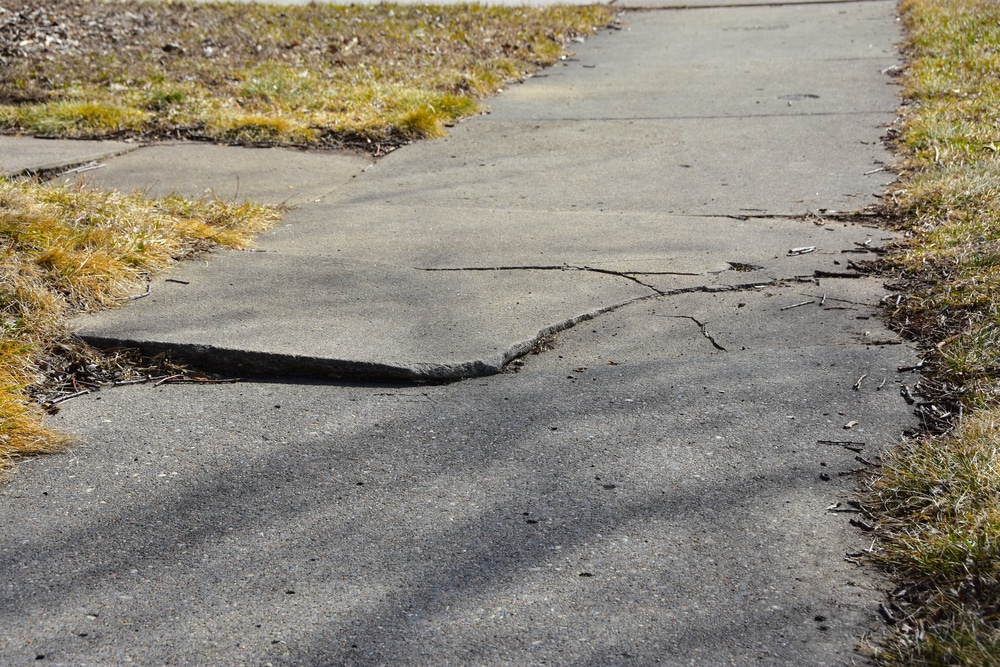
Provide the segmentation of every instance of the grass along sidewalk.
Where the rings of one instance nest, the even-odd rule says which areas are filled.
[[[410,140],[441,135],[444,126],[483,109],[480,99],[562,57],[567,44],[611,23],[613,14],[605,7],[504,8],[476,6],[298,6],[124,2],[0,0],[0,132],[63,137],[187,138],[249,144],[363,147],[376,155]],[[174,197],[157,200],[0,178],[0,470],[17,456],[50,451],[66,443],[64,437],[44,427],[42,407],[32,392],[57,371],[69,390],[103,382],[133,362],[104,356],[73,339],[64,326],[67,317],[85,310],[114,307],[142,291],[146,276],[189,254],[217,246],[241,248],[282,214],[277,208],[212,200],[193,202]]]
[[[608,7],[565,7],[409,6],[382,4],[373,6],[218,4],[171,2],[96,2],[92,0],[53,0],[42,5],[32,0],[2,0],[0,15],[0,56],[5,62],[0,72],[0,131],[75,137],[179,137],[241,143],[322,146],[392,147],[419,138],[441,136],[444,126],[482,110],[481,99],[563,57],[565,44],[610,24],[612,17]]]
[[[0,469],[14,456],[51,451],[66,443],[65,438],[42,425],[42,406],[29,395],[30,389],[56,372],[70,377],[68,393],[108,378],[116,361],[74,340],[65,327],[65,319],[72,314],[119,305],[142,291],[148,275],[187,255],[213,247],[241,248],[280,217],[280,208],[251,204],[232,204],[216,200],[193,202],[174,197],[151,201],[138,194],[126,195],[0,179],[0,336]]]
[[[878,519],[879,558],[901,582],[890,604],[900,618],[895,633],[876,655],[883,665],[1000,665],[1000,154],[1000,5],[992,0],[903,0],[901,12],[908,34],[906,48],[910,64],[904,78],[906,102],[898,148],[906,163],[890,205],[907,231],[910,240],[888,259],[899,296],[891,301],[890,319],[899,330],[919,341],[925,353],[921,379],[916,388],[926,433],[882,457],[882,469],[866,491],[868,507]]]

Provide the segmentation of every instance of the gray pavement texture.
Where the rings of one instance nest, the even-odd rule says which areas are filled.
[[[863,665],[857,643],[881,627],[877,611],[886,583],[875,570],[850,561],[872,543],[842,512],[860,473],[914,421],[899,393],[915,354],[875,317],[883,286],[850,267],[892,236],[848,213],[863,210],[890,181],[879,136],[893,118],[897,91],[883,71],[895,63],[895,4],[862,1],[627,12],[625,29],[591,38],[569,60],[492,100],[492,113],[459,125],[444,139],[405,147],[373,163],[363,156],[183,145],[144,146],[67,177],[95,187],[283,201],[295,204],[281,226],[259,240],[261,252],[225,253],[182,265],[127,308],[78,323],[93,341],[180,350],[203,364],[254,378],[231,386],[126,386],[71,400],[51,422],[79,440],[65,453],[21,462],[0,491],[0,664],[493,665]],[[92,146],[49,143],[66,151],[66,166],[90,160]],[[2,139],[0,168],[13,173],[34,167],[10,152]]]

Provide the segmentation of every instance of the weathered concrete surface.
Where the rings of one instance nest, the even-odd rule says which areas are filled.
[[[119,321],[117,333],[94,343],[107,347],[123,343],[122,331],[137,330],[136,338],[124,338],[126,343],[154,350],[168,349],[230,373],[260,372],[317,375],[357,374],[430,379],[445,379],[498,373],[507,362],[531,350],[539,338],[638,298],[655,295],[655,291],[634,281],[600,273],[576,271],[469,271],[429,272],[374,262],[343,261],[335,258],[235,252],[184,268],[185,284],[157,281],[149,310],[132,309],[133,318]],[[289,292],[311,295],[308,299],[288,299]],[[275,326],[282,321],[295,323],[294,327]],[[553,313],[566,313],[565,319],[553,319]]]
[[[346,153],[325,153],[281,148],[255,149],[202,144],[176,143],[152,145],[102,164],[101,169],[68,176],[63,179],[67,183],[83,182],[88,187],[117,189],[125,192],[140,191],[151,197],[160,197],[175,194],[197,199],[205,197],[244,201],[248,199],[263,203],[295,205],[322,200],[339,192],[354,178],[372,164],[372,158],[358,154]]]
[[[214,387],[171,386],[122,388],[68,403],[53,424],[76,433],[82,441],[66,454],[21,464],[1,501],[0,565],[5,573],[0,654],[10,664],[24,664],[40,654],[56,664],[171,663],[281,664],[860,665],[852,649],[864,632],[878,628],[879,578],[844,559],[846,553],[868,549],[871,541],[847,523],[851,515],[828,512],[854,485],[855,452],[817,440],[857,441],[868,460],[910,422],[900,404],[897,366],[914,362],[904,345],[862,345],[894,340],[858,301],[878,295],[877,284],[858,294],[859,281],[822,281],[819,285],[711,295],[694,294],[635,304],[560,334],[554,349],[528,358],[521,371],[441,386],[362,386],[267,382]],[[815,304],[781,311],[811,295]],[[702,335],[698,321],[726,352]]]
[[[512,89],[493,104],[493,115],[461,124],[447,139],[403,148],[355,177],[337,165],[304,174],[306,195],[281,226],[260,240],[260,253],[230,253],[181,267],[146,298],[88,328],[92,335],[203,350],[233,371],[264,361],[290,372],[306,356],[312,371],[363,370],[424,376],[461,367],[485,370],[554,325],[608,309],[545,342],[502,373],[448,384],[323,383],[275,377],[231,385],[118,388],[67,402],[52,422],[80,439],[67,453],[21,463],[0,496],[0,664],[54,664],[445,665],[849,665],[864,662],[853,648],[866,632],[878,629],[883,580],[844,558],[869,548],[871,540],[831,508],[847,500],[859,473],[913,421],[899,394],[915,355],[874,317],[882,286],[872,278],[812,278],[817,270],[849,274],[860,244],[881,245],[888,233],[828,213],[863,208],[887,182],[878,134],[891,117],[893,91],[880,71],[894,62],[892,3],[632,12],[627,29],[586,42],[574,63]],[[145,183],[203,194],[201,178],[184,181],[184,163],[163,171],[116,169],[115,160],[99,176],[128,189]],[[240,176],[240,194],[278,196],[287,183]],[[222,189],[248,167],[241,151],[237,168],[223,162]],[[876,45],[864,52],[850,34]]]

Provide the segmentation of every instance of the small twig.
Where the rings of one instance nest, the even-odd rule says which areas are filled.
[[[879,611],[882,616],[887,623],[891,625],[896,623],[896,619],[888,607],[881,603],[879,605]]]
[[[76,173],[80,173],[105,167],[106,165],[96,161],[92,161],[85,164],[62,172],[58,175],[63,176]]]
[[[185,285],[189,285],[191,283],[188,281],[179,279],[171,278],[166,278],[165,281],[166,282],[176,283]]]
[[[827,298],[827,295],[824,293],[820,301],[819,305],[820,307],[824,306],[825,302]]]
[[[897,367],[897,372],[907,372],[921,369],[924,365],[924,361],[922,360],[915,365],[909,366],[901,366]]]
[[[147,383],[153,380],[152,378],[149,377],[145,378],[132,380],[120,381],[115,381],[112,386],[123,386],[141,384]]]
[[[859,455],[855,457],[855,461],[856,460],[864,465],[871,467],[878,467],[878,464],[868,461]]]
[[[871,520],[874,521],[876,520],[874,516],[860,503],[856,501],[852,500],[848,500],[847,503],[850,506],[858,510]]]
[[[781,308],[780,311],[784,311],[802,306],[811,304],[816,302],[814,300],[805,301]]]
[[[804,247],[793,248],[788,250],[788,256],[794,256],[811,253],[817,251],[817,246],[808,246]]]
[[[884,171],[885,171],[885,167],[880,167],[866,172],[864,172],[864,175],[869,175]]]
[[[867,374],[862,374],[853,385],[853,390],[858,391],[860,388],[864,379],[867,377]]]
[[[869,532],[874,530],[874,526],[865,522],[861,520],[852,518],[849,522],[852,526],[859,528],[864,531]]]
[[[182,374],[178,374],[165,377],[156,382],[153,386],[156,387],[176,379],[184,377]]]
[[[171,380],[170,383],[186,383],[209,384],[224,384],[241,382],[242,378],[233,378],[215,379],[200,377],[183,377],[182,379],[176,380]]]
[[[880,391],[883,388],[887,381],[887,377],[883,377],[883,379],[879,386],[876,389],[876,391]]]
[[[147,296],[151,293],[151,284],[147,284],[145,292],[141,294],[125,297],[120,300],[135,300],[143,298]]]
[[[82,390],[77,392],[46,401],[47,405],[56,405],[69,400],[91,393],[91,390]]]
[[[865,442],[851,441],[821,440],[816,441],[819,444],[835,446],[839,446],[859,454],[862,451],[866,444]]]

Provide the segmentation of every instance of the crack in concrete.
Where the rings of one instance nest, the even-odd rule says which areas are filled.
[[[667,295],[664,291],[642,281],[626,272],[622,272],[606,269],[585,266],[565,265],[541,265],[537,266],[515,266],[493,267],[459,267],[437,268],[419,268],[418,270],[430,272],[461,271],[515,271],[519,270],[538,271],[583,271],[615,276],[630,280],[662,296]],[[699,276],[704,274],[676,272],[664,275],[680,275]]]
[[[693,316],[685,315],[666,315],[663,317],[678,319],[686,319],[695,323],[700,329],[703,336],[710,341],[711,344],[717,349],[726,353],[727,350],[715,340],[713,336],[707,331],[707,324],[700,321]]]
[[[636,283],[648,289],[651,293],[579,314],[542,328],[529,338],[508,346],[506,350],[456,363],[419,362],[398,364],[269,352],[257,350],[223,348],[210,345],[176,343],[148,340],[128,340],[95,336],[82,336],[91,344],[102,348],[120,346],[135,348],[151,355],[170,351],[201,369],[271,377],[308,377],[330,379],[346,378],[399,380],[413,382],[450,382],[502,373],[511,362],[537,349],[540,342],[553,335],[600,316],[643,301],[693,293],[717,293],[746,291],[793,282],[818,284],[816,275],[754,280],[734,285],[718,285],[706,284],[670,289],[660,289],[637,279],[633,273],[583,266],[544,265],[528,266],[445,268],[423,268],[422,271],[586,271],[619,277]],[[691,316],[666,316],[690,320],[698,326],[703,336],[719,351],[728,351],[709,332],[706,324]],[[678,273],[678,275],[705,275],[699,274]]]
[[[463,267],[417,268],[417,270],[429,272],[453,272],[468,271],[473,272],[496,271],[577,271],[590,272],[624,278],[643,286],[662,297],[697,292],[714,293],[746,290],[788,282],[806,282],[815,283],[818,277],[836,278],[840,277],[849,278],[863,277],[863,274],[826,275],[830,272],[815,271],[816,275],[771,278],[732,285],[700,285],[671,289],[661,289],[640,280],[635,276],[657,275],[702,276],[717,274],[722,272],[693,273],[689,272],[621,271],[585,266],[567,265],[533,265],[482,267]]]

